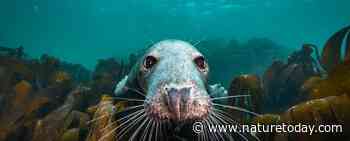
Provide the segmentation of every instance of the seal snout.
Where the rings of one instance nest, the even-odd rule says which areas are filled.
[[[166,89],[165,102],[168,109],[171,114],[172,112],[172,114],[175,119],[180,121],[183,117],[185,112],[186,113],[188,110],[186,109],[188,109],[190,97],[189,96],[191,91],[191,87],[187,87],[183,88],[164,88]]]
[[[166,119],[179,122],[189,120],[195,120],[202,119],[207,117],[210,109],[210,101],[207,93],[192,83],[185,83],[179,85],[171,84],[160,85],[158,93],[156,93],[148,103],[146,108],[150,116],[156,119],[160,120],[164,120]]]

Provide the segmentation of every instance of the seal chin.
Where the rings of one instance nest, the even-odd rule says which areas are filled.
[[[146,114],[147,113],[149,117],[158,120],[167,120],[179,122],[183,121],[200,120],[207,118],[211,109],[211,104],[209,96],[205,96],[208,94],[198,91],[192,87],[185,87],[181,88],[165,88],[165,91],[160,91],[153,96],[149,101],[145,103]]]

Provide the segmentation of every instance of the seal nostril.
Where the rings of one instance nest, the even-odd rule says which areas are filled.
[[[179,88],[181,89],[175,88],[170,87],[168,88],[163,88],[167,90],[165,93],[167,93],[167,95],[164,95],[164,101],[165,105],[167,105],[169,112],[173,115],[174,119],[178,120],[182,120],[187,115],[189,104],[190,97],[191,87]]]

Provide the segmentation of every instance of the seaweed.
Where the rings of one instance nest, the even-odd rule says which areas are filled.
[[[343,62],[341,55],[341,50],[343,41],[346,36],[350,31],[350,26],[349,26],[347,27],[346,27],[337,32],[329,38],[323,49],[321,62],[324,68],[328,71],[332,70],[335,66]],[[350,51],[349,47],[350,43],[350,39],[349,34],[348,37],[346,41],[347,42],[346,45],[347,45],[345,55],[345,60],[349,60],[350,55]]]

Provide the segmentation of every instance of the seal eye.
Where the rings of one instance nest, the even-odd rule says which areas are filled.
[[[205,60],[203,56],[198,56],[200,57],[196,57],[194,60],[195,63],[199,69],[204,70],[208,67],[207,66]]]
[[[151,68],[157,63],[157,59],[153,56],[147,56],[145,59],[143,64],[146,69],[150,69]]]

